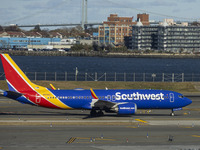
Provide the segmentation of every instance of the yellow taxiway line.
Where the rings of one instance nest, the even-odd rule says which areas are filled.
[[[192,137],[196,137],[200,138],[200,135],[192,135]]]
[[[139,119],[134,119],[137,121],[144,123],[148,123],[149,122]]]

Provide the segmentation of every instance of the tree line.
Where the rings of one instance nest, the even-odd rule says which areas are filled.
[[[47,28],[41,29],[39,25],[36,25],[33,29],[26,31],[28,30],[24,30],[20,28],[16,25],[12,25],[10,26],[4,27],[4,29],[1,25],[0,28],[0,32],[22,32],[26,33],[31,32],[37,32],[42,33],[42,35],[46,36],[44,37],[49,37],[49,38],[51,37],[51,33],[56,32],[57,32],[64,36],[65,37],[76,37],[74,38],[80,37],[78,38],[91,37],[93,34],[93,32],[98,32],[98,28],[89,28],[84,31],[83,30],[81,26],[71,27],[72,28],[66,27],[50,30]]]

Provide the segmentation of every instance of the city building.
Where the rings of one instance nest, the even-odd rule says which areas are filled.
[[[140,20],[141,21],[143,25],[147,26],[150,25],[149,18],[149,14],[144,14],[146,13],[142,14],[137,14],[137,22]]]
[[[68,38],[66,39],[61,39],[61,41],[57,42],[53,41],[48,43],[50,44],[48,45],[71,45],[76,44],[76,38]]]
[[[45,32],[41,31],[42,32],[28,31],[22,31],[24,32],[20,31],[0,31],[0,37],[11,37],[9,38],[17,37],[26,38],[24,37],[29,38],[63,38],[64,35],[63,35],[58,32],[47,32],[49,33]]]
[[[50,41],[51,42],[59,42],[62,40],[59,38],[32,38],[22,37],[24,38],[20,37],[0,37],[0,48],[3,49],[15,49],[28,48],[28,45],[32,46],[33,48],[35,44],[36,45],[48,45]]]
[[[0,33],[0,37],[25,37],[26,36],[25,33],[21,32],[11,31],[3,32],[5,31],[1,32]]]
[[[131,42],[129,47],[130,47],[135,50],[144,50],[157,49],[157,37],[158,33],[157,33],[158,31],[157,26],[144,26],[140,20],[139,18],[139,20],[135,26],[132,26],[132,36],[131,40],[133,42]]]
[[[37,32],[31,31],[33,32],[27,31],[20,32],[14,31],[4,31],[0,32],[0,48],[3,49],[44,49],[48,49],[48,47],[57,48],[57,49],[64,48],[69,48],[74,44],[76,44],[76,40],[75,38],[71,38],[63,39],[63,35],[57,32],[48,32],[50,33],[44,32]]]
[[[189,52],[196,51],[200,51],[200,27],[196,26],[188,26],[188,23],[174,23],[173,20],[168,20],[168,24],[167,21],[166,19],[163,23],[157,26],[144,26],[139,20],[136,26],[132,26],[132,36],[130,45],[131,49],[136,50],[159,50],[163,51],[180,52],[186,51]]]
[[[125,41],[124,42],[124,37],[131,37],[132,35],[132,26],[136,24],[138,22],[133,22],[133,17],[118,17],[118,15],[116,14],[110,14],[110,15],[107,19],[107,21],[104,21],[102,26],[99,26],[99,30],[98,28],[99,34],[99,43],[102,44],[108,45],[109,44],[116,46],[123,45]],[[147,14],[138,14],[137,18],[140,18],[145,25],[149,25],[149,15]]]
[[[175,22],[174,19],[165,19],[164,22],[159,22],[159,25],[163,25],[165,23],[166,25],[166,22],[168,26],[188,26],[189,25],[188,22]]]
[[[194,26],[158,26],[158,50],[170,51],[177,52],[188,51],[186,52],[200,51],[200,27]]]

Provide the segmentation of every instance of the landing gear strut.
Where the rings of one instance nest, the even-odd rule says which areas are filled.
[[[102,110],[99,110],[97,114],[99,115],[97,116],[103,116],[104,114]]]
[[[170,116],[174,116],[175,114],[172,108],[172,113],[171,111]]]
[[[94,117],[94,116],[98,115],[97,114],[96,110],[92,109],[90,113],[90,116]]]
[[[98,113],[96,110],[92,109],[90,113],[90,116],[95,117],[99,116],[103,116],[104,114],[101,109],[100,111],[99,109]]]

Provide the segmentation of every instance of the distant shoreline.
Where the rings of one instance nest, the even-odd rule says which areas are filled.
[[[177,54],[159,53],[153,53],[145,54],[131,53],[133,52],[127,53],[123,53],[115,52],[117,53],[109,52],[111,53],[93,52],[66,52],[48,51],[11,51],[5,50],[7,51],[1,50],[0,49],[0,53],[6,53],[11,55],[12,56],[65,56],[82,57],[101,57],[118,58],[200,58],[200,54]]]

